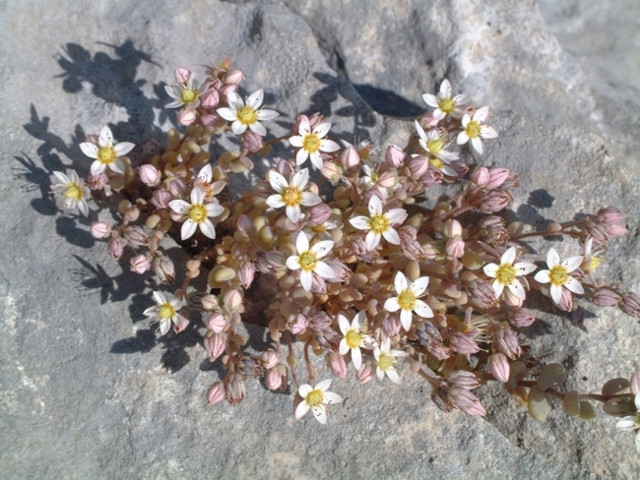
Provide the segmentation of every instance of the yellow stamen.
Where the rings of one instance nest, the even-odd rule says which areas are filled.
[[[98,159],[101,163],[105,164],[109,164],[113,162],[117,157],[116,153],[112,147],[101,147],[98,152]]]
[[[479,137],[480,133],[481,127],[480,123],[477,121],[471,121],[467,124],[466,131],[467,135],[471,138],[475,138]]]
[[[438,169],[442,169],[444,165],[444,163],[440,160],[436,158],[431,158],[429,161],[429,163],[433,166]]]
[[[240,109],[237,113],[237,117],[240,122],[246,125],[251,125],[257,122],[258,118],[258,112],[251,106],[247,105]]]
[[[322,225],[316,225],[311,227],[311,230],[316,234],[321,234],[326,232],[326,228],[324,224],[320,224]]]
[[[444,98],[439,100],[438,105],[441,111],[442,111],[447,114],[448,114],[452,113],[455,109],[456,103],[453,99],[449,98]]]
[[[198,95],[197,91],[189,89],[183,87],[182,90],[181,98],[184,103],[189,103],[195,101],[198,96]]]
[[[67,187],[67,188],[65,192],[64,191],[64,196],[65,196],[76,201],[79,201],[83,199],[83,194],[82,189],[78,184],[72,183]]]
[[[394,357],[390,355],[386,352],[381,352],[379,356],[378,362],[378,366],[381,370],[386,371],[390,369],[392,369],[393,366],[396,362]]]
[[[319,406],[324,398],[324,394],[322,390],[318,389],[315,389],[308,393],[306,400],[307,404],[311,406],[311,407],[315,407]]]
[[[200,204],[195,204],[190,207],[188,214],[189,219],[196,223],[203,223],[207,218],[207,211],[204,205]]]
[[[549,274],[550,280],[553,285],[560,286],[565,285],[569,281],[570,277],[568,274],[566,267],[561,265],[557,265],[550,269],[550,273]]]
[[[434,139],[436,140],[431,140],[426,142],[426,145],[429,151],[435,155],[441,151],[444,145],[443,146],[443,141],[440,139]]]
[[[281,194],[282,200],[287,206],[295,206],[300,204],[303,198],[303,194],[301,190],[297,187],[293,186],[288,186],[283,190]]]
[[[175,309],[168,303],[164,303],[161,307],[158,315],[159,319],[164,319],[162,320],[170,319],[175,316]]]
[[[499,282],[504,285],[509,285],[515,280],[516,276],[516,271],[513,266],[508,264],[504,264],[499,267],[496,273],[496,277]]]
[[[370,218],[369,223],[370,229],[375,233],[381,234],[385,232],[389,229],[389,220],[384,215],[380,214],[375,214]]]
[[[310,251],[302,253],[299,257],[299,262],[302,270],[307,271],[313,271],[317,263],[317,259],[315,255]]]
[[[402,292],[398,295],[398,303],[402,310],[414,310],[416,303],[416,296],[411,290],[407,289]]]
[[[310,153],[315,153],[320,149],[321,141],[317,134],[311,133],[304,136],[303,147],[304,150]]]
[[[345,335],[346,344],[352,349],[360,346],[362,339],[360,332],[356,329],[349,329]]]

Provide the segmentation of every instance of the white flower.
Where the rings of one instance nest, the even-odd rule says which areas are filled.
[[[298,392],[302,400],[295,409],[295,418],[300,419],[311,409],[316,419],[322,424],[326,424],[327,418],[327,409],[326,405],[340,403],[344,400],[342,397],[333,392],[327,391],[331,383],[330,379],[319,382],[314,388],[308,384],[299,385]]]
[[[410,330],[412,319],[412,313],[414,312],[421,317],[426,318],[432,318],[434,315],[430,307],[424,302],[418,299],[426,291],[429,281],[428,277],[421,277],[417,279],[409,285],[405,276],[402,272],[398,271],[394,281],[394,286],[398,296],[390,298],[385,301],[384,308],[391,313],[401,310],[400,319],[402,325],[406,331]]]
[[[362,357],[360,348],[371,343],[371,338],[360,331],[360,326],[366,321],[366,312],[362,311],[355,315],[350,325],[348,320],[344,315],[340,314],[337,315],[340,331],[344,336],[340,343],[339,352],[342,356],[350,351],[352,361],[356,370],[360,370],[362,363]]]
[[[188,110],[196,109],[200,104],[200,98],[206,91],[210,85],[209,83],[205,83],[199,84],[195,72],[189,74],[186,82],[181,82],[177,85],[165,86],[165,90],[170,97],[174,99],[171,103],[167,104],[165,108],[175,108],[183,106]]]
[[[226,182],[222,180],[212,182],[213,176],[213,172],[211,164],[206,164],[199,172],[193,185],[203,191],[205,200],[218,194],[226,186]]]
[[[311,132],[309,120],[304,117],[300,122],[298,134],[300,135],[290,137],[289,141],[292,146],[300,149],[296,155],[296,163],[298,166],[302,164],[310,157],[311,161],[315,168],[321,169],[323,165],[321,154],[320,152],[330,153],[339,150],[340,146],[332,140],[324,139],[331,127],[331,123],[322,123],[316,127]]]
[[[114,145],[112,132],[108,126],[104,126],[101,131],[98,140],[98,144],[88,142],[84,142],[79,145],[83,153],[89,157],[96,159],[91,166],[91,174],[95,176],[105,171],[107,167],[112,171],[116,173],[124,174],[125,168],[123,163],[120,157],[130,152],[136,146],[132,143],[125,141]]]
[[[60,191],[64,197],[66,197],[64,204],[66,208],[77,208],[84,216],[88,216],[89,210],[87,200],[89,193],[88,189],[82,184],[75,170],[70,170],[69,175],[68,176],[61,172],[54,171],[53,174],[60,183],[54,184],[52,185],[52,189]]]
[[[266,136],[267,133],[266,128],[259,122],[270,120],[279,116],[279,113],[273,110],[260,108],[263,101],[264,93],[262,88],[246,98],[246,104],[236,92],[228,92],[227,96],[229,107],[225,107],[217,109],[217,113],[225,120],[232,122],[231,128],[234,134],[241,135],[248,128],[254,133],[261,136]]]
[[[489,263],[483,267],[484,273],[491,278],[495,279],[492,285],[497,299],[501,294],[506,286],[518,299],[525,300],[526,296],[524,287],[517,277],[529,274],[537,268],[533,263],[527,262],[519,262],[514,264],[516,257],[516,248],[512,246],[503,253],[499,265],[494,263]]]
[[[617,428],[624,431],[629,431],[638,430],[635,439],[636,450],[640,453],[640,429],[640,408],[640,391],[635,396],[634,400],[636,408],[639,411],[634,415],[624,417],[617,422],[616,427]]]
[[[484,106],[474,113],[472,118],[467,114],[463,115],[462,124],[464,130],[458,134],[457,141],[459,145],[467,143],[470,139],[472,145],[477,152],[481,154],[483,153],[483,147],[481,138],[489,139],[498,137],[496,130],[493,127],[481,124],[488,117],[489,111],[489,106]]]
[[[181,328],[182,326],[182,317],[178,312],[183,306],[182,301],[169,294],[163,294],[154,290],[153,295],[157,304],[148,308],[143,312],[146,317],[154,317],[160,324],[160,333],[163,335],[169,331],[172,323]]]
[[[214,217],[224,213],[224,208],[217,203],[204,203],[204,193],[198,188],[192,188],[190,195],[191,203],[181,200],[174,200],[169,203],[170,208],[175,212],[183,215],[186,217],[181,229],[181,236],[182,240],[190,238],[195,232],[199,226],[202,233],[211,239],[215,239],[215,229],[213,224],[208,217]]]
[[[321,224],[309,226],[302,230],[307,236],[311,240],[316,235],[322,240],[330,240],[334,237],[329,233],[332,230],[342,227],[342,223],[333,218],[330,218]]]
[[[280,174],[273,170],[269,172],[269,181],[272,187],[278,193],[268,197],[266,201],[269,206],[273,208],[279,208],[286,207],[286,214],[290,221],[294,223],[298,222],[301,216],[301,212],[300,205],[309,206],[313,206],[318,205],[322,201],[320,197],[313,193],[303,191],[308,183],[309,177],[308,169],[305,168],[294,175],[290,183]]]
[[[419,136],[419,143],[422,148],[432,156],[447,163],[459,159],[459,155],[458,153],[446,151],[444,148],[446,146],[442,137],[438,131],[434,129],[425,132],[421,125],[415,120],[415,126]]]
[[[573,292],[579,294],[584,294],[584,289],[578,280],[570,275],[569,273],[579,268],[583,260],[583,256],[578,256],[572,257],[561,263],[558,253],[554,248],[550,248],[548,252],[546,261],[549,269],[539,271],[534,277],[537,282],[542,283],[551,283],[550,290],[550,294],[553,300],[556,304],[560,303],[562,296],[562,288],[564,287]]]
[[[369,201],[368,210],[371,217],[359,216],[353,217],[349,221],[354,228],[361,230],[369,230],[365,239],[366,247],[370,251],[376,248],[383,236],[389,243],[397,245],[401,243],[399,235],[392,225],[402,223],[406,217],[406,210],[399,208],[392,209],[387,212],[383,212],[382,202],[378,196],[372,195]]]
[[[452,95],[452,89],[449,82],[446,78],[441,84],[439,92],[437,96],[430,94],[423,94],[422,98],[429,106],[434,107],[433,116],[435,120],[440,120],[449,115],[455,118],[460,118],[463,114],[463,110],[459,107],[468,101],[468,95],[461,94],[454,97]]]
[[[398,361],[398,359],[407,356],[407,353],[399,350],[390,350],[390,340],[388,337],[379,348],[377,345],[374,349],[373,353],[377,363],[376,372],[377,378],[381,381],[383,380],[385,373],[391,381],[397,384],[400,384],[400,377],[394,366]]]
[[[309,248],[309,241],[307,237],[304,233],[300,232],[297,236],[296,241],[296,247],[298,254],[288,257],[286,263],[287,267],[292,270],[301,270],[300,275],[300,281],[302,286],[306,291],[310,291],[314,273],[326,279],[334,278],[336,274],[332,268],[326,263],[318,259],[325,257],[330,252],[334,245],[334,241],[320,241]]]

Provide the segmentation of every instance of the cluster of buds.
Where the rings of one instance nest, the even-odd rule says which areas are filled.
[[[536,316],[524,305],[534,291],[546,296],[561,311],[572,311],[578,298],[640,318],[640,301],[634,293],[622,293],[599,276],[600,256],[612,238],[625,234],[624,215],[612,206],[575,223],[552,223],[545,231],[528,231],[520,221],[509,225],[497,214],[511,203],[519,177],[506,169],[477,166],[471,170],[462,159],[471,147],[481,155],[487,141],[499,135],[486,121],[490,119],[489,106],[474,107],[466,95],[455,95],[445,79],[437,95],[423,95],[430,111],[415,121],[405,146],[389,145],[377,159],[369,143],[341,145],[330,138],[331,126],[321,115],[299,115],[290,133],[267,140],[265,123],[279,114],[263,107],[262,89],[242,99],[236,91],[244,74],[227,63],[209,70],[203,83],[187,68],[175,69],[176,86],[166,87],[185,132],[170,129],[166,151],[134,166],[124,155],[134,146],[114,143],[108,127],[81,148],[94,160],[91,179],[83,185],[76,174],[56,174],[66,205],[88,215],[87,187],[122,196],[119,225],[93,224],[92,235],[107,240],[110,253],[118,260],[130,249],[130,269],[141,274],[151,269],[163,283],[173,283],[176,269],[159,244],[167,233],[189,253],[184,283],[171,294],[153,292],[156,303],[144,313],[160,324],[160,335],[189,327],[188,311],[200,311],[205,329],[203,347],[211,361],[221,361],[228,374],[206,393],[209,404],[244,401],[247,380],[262,378],[269,390],[284,390],[292,381],[295,386],[297,419],[310,410],[321,423],[327,422],[328,405],[341,402],[341,396],[328,391],[330,380],[319,380],[310,355],[323,356],[331,374],[342,380],[352,373],[362,384],[376,379],[400,384],[404,367],[424,377],[433,386],[432,399],[442,410],[460,409],[472,416],[487,413],[476,392],[487,381],[500,381],[507,391],[529,400],[531,413],[540,418],[560,378],[556,368],[546,369],[536,382],[536,358],[522,345],[518,330],[532,325]],[[563,260],[552,246],[543,259],[532,257],[519,239],[552,234],[573,238],[576,253]],[[250,192],[228,192],[229,177],[252,168],[252,157],[267,158],[272,167]],[[247,338],[238,327],[244,321],[266,325],[272,344],[266,351],[246,353]],[[443,183],[462,185],[457,192],[429,209],[409,209],[423,193]],[[229,132],[240,137],[241,152],[226,152],[213,162],[207,148],[214,136]],[[622,412],[619,393],[596,396],[583,395],[578,407],[587,412],[590,399],[606,402],[610,411]],[[269,158],[270,146],[279,141],[290,152],[283,158]],[[307,384],[298,381],[302,364],[306,366]],[[323,181],[333,186],[328,195],[320,194]],[[294,340],[303,346],[300,352],[293,348]]]

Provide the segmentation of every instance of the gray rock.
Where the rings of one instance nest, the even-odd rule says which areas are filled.
[[[489,412],[487,420],[439,412],[429,399],[429,388],[418,378],[406,374],[402,387],[376,383],[361,386],[353,379],[333,382],[332,389],[347,398],[344,405],[335,407],[325,428],[310,417],[296,423],[292,414],[293,395],[268,393],[260,383],[248,383],[248,400],[237,406],[206,407],[204,392],[220,375],[217,365],[210,365],[195,331],[159,338],[143,317],[154,284],[122,270],[88,233],[88,220],[60,214],[49,194],[51,171],[74,168],[86,173],[89,163],[76,144],[108,122],[119,139],[142,143],[170,126],[160,83],[171,83],[173,67],[215,64],[228,54],[247,74],[246,91],[265,87],[267,102],[283,113],[272,129],[275,135],[287,131],[297,113],[321,110],[333,123],[337,138],[369,137],[382,144],[402,137],[411,127],[407,121],[388,119],[372,111],[366,103],[392,116],[422,111],[421,93],[434,90],[444,76],[496,109],[493,121],[501,134],[482,157],[468,160],[505,166],[522,174],[523,184],[514,209],[533,223],[567,219],[612,203],[632,213],[638,193],[637,168],[625,176],[610,151],[610,138],[585,113],[598,108],[598,98],[580,65],[547,30],[535,3],[496,1],[489,6],[464,2],[345,2],[329,10],[312,1],[286,5],[219,2],[157,2],[132,8],[130,2],[115,0],[104,3],[59,0],[6,2],[0,6],[0,46],[2,161],[0,168],[1,237],[0,289],[6,330],[0,341],[0,459],[4,478],[200,478],[204,475],[244,478],[443,478],[584,478],[597,475],[631,478],[640,465],[631,434],[615,431],[615,420],[602,416],[590,424],[579,423],[555,412],[544,425],[533,421],[504,391],[486,388],[481,391]],[[573,363],[569,384],[593,392],[609,377],[639,371],[637,321],[615,313],[598,311],[587,320],[585,333],[553,313],[543,313],[539,329],[529,332],[528,340],[543,362]],[[613,278],[630,289],[640,290],[636,219],[630,217],[630,237],[614,244],[607,267]],[[554,201],[540,203],[529,192],[544,191]],[[258,343],[264,332],[249,326]],[[169,254],[185,258],[179,248]]]

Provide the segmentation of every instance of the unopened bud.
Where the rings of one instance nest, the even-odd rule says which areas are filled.
[[[526,327],[530,326],[535,320],[535,316],[531,310],[524,308],[516,310],[513,314],[511,318],[511,322],[514,326],[519,328]]]
[[[168,257],[164,256],[156,257],[152,262],[152,267],[154,271],[161,281],[166,284],[172,282],[175,278],[175,268],[173,263]]]
[[[145,164],[140,167],[139,171],[139,175],[142,182],[148,186],[155,186],[159,184],[160,178],[160,173],[155,166],[149,164]]]
[[[332,210],[328,205],[324,203],[319,204],[314,206],[309,209],[309,216],[308,220],[310,224],[315,225],[321,225],[325,223],[330,218],[332,214]]]
[[[200,98],[200,106],[205,110],[211,110],[218,106],[220,101],[220,95],[218,91],[214,88],[209,88]]]
[[[631,316],[640,317],[640,298],[633,293],[628,293],[622,297],[622,301],[619,307],[623,312]]]
[[[637,374],[639,373],[633,373],[631,376],[629,383],[630,383],[630,387],[631,392],[633,395],[637,395],[640,390],[640,375]]]
[[[149,270],[151,266],[151,264],[147,256],[143,254],[139,254],[130,260],[130,270],[136,273],[141,274]]]
[[[111,255],[117,260],[122,256],[124,249],[124,243],[122,239],[118,238],[112,238],[108,244],[108,250]]]
[[[180,110],[177,114],[177,120],[180,125],[187,126],[191,125],[196,119],[197,113],[195,109],[189,109],[185,108]]]
[[[608,225],[618,224],[624,220],[625,214],[618,209],[614,207],[606,207],[606,208],[599,210],[598,214],[601,219],[601,222]]]
[[[490,355],[488,359],[488,364],[491,372],[494,377],[497,380],[505,384],[509,379],[510,370],[510,366],[506,356],[502,353],[495,353]]]
[[[251,153],[255,153],[262,149],[264,145],[262,136],[251,131],[247,130],[242,137],[242,147]]]
[[[223,299],[223,303],[226,308],[231,311],[237,310],[242,304],[243,297],[241,293],[236,289],[232,289],[225,293]]]
[[[280,357],[278,353],[271,349],[262,352],[260,356],[260,361],[265,369],[270,369],[274,367],[280,363]]]
[[[224,386],[222,382],[215,382],[209,389],[207,393],[207,401],[209,405],[213,405],[218,403],[225,399],[226,393]]]
[[[470,178],[473,183],[478,186],[483,187],[489,182],[490,178],[489,171],[487,167],[481,166],[477,166],[470,175]]]
[[[187,186],[183,180],[178,178],[173,178],[170,182],[168,187],[169,191],[173,197],[181,197],[185,195],[187,190]]]
[[[287,329],[290,333],[295,335],[302,333],[306,330],[307,326],[307,321],[305,316],[301,314],[298,314],[291,316],[287,324]]]
[[[174,69],[174,76],[176,80],[177,83],[182,84],[186,84],[190,77],[191,77],[192,73],[189,69],[182,67],[178,67]]]
[[[209,357],[210,361],[214,361],[225,351],[226,345],[226,335],[223,333],[213,333],[205,337],[203,343]]]
[[[465,251],[464,246],[465,248],[465,242],[459,237],[455,238],[450,238],[447,242],[446,247],[445,245],[445,250],[448,255],[453,258],[460,258],[464,255]]]
[[[513,360],[514,360],[523,353],[516,335],[509,327],[499,329],[494,335],[494,342],[496,347],[503,353]]]
[[[206,324],[207,329],[215,333],[221,333],[225,328],[227,324],[226,319],[222,313],[210,313],[207,317],[205,321],[205,326]]]
[[[510,173],[508,169],[502,168],[493,168],[489,170],[489,180],[484,187],[492,189],[497,188],[503,185],[503,184],[507,179]]]
[[[618,304],[622,298],[619,294],[609,288],[605,287],[601,287],[596,290],[593,295],[592,299],[593,303],[599,306],[604,307],[609,307],[614,306]]]
[[[232,69],[227,72],[224,78],[224,83],[228,85],[236,85],[240,83],[245,77],[242,71],[238,69]]]
[[[398,168],[404,161],[405,157],[405,152],[399,147],[395,145],[392,145],[387,148],[385,155],[385,160],[388,165],[394,168]]]
[[[227,401],[232,405],[242,402],[246,396],[246,388],[245,381],[241,374],[232,374],[226,379]]]
[[[426,174],[429,169],[429,161],[428,157],[421,155],[415,155],[410,159],[408,166],[411,173],[412,177],[420,177]]]
[[[357,380],[362,384],[364,384],[372,380],[374,376],[375,371],[372,365],[365,364],[357,371],[356,376]]]
[[[347,366],[344,357],[337,352],[329,352],[326,356],[326,361],[327,365],[334,375],[336,375],[338,378],[345,379],[347,375]]]
[[[94,238],[104,238],[108,237],[111,233],[111,228],[104,222],[96,222],[91,225],[91,233]]]
[[[124,229],[123,234],[124,239],[133,247],[139,247],[148,244],[148,237],[144,231],[140,226],[135,225],[133,226],[129,226]]]
[[[274,391],[282,387],[283,382],[283,378],[279,371],[280,370],[276,368],[272,368],[267,370],[265,380],[266,385],[268,389]]]
[[[321,170],[321,174],[326,178],[333,183],[337,183],[343,175],[343,172],[341,167],[332,162],[323,162]]]
[[[355,167],[359,165],[361,160],[359,155],[357,151],[354,146],[350,145],[341,153],[341,161],[344,167],[348,169]]]
[[[172,202],[172,197],[170,193],[166,190],[160,189],[162,190],[157,190],[152,194],[151,202],[157,209],[161,209],[168,208],[170,200]]]
[[[240,282],[245,289],[249,288],[253,281],[255,276],[255,269],[254,265],[250,262],[245,261],[241,263],[241,264],[238,270],[237,275]]]

